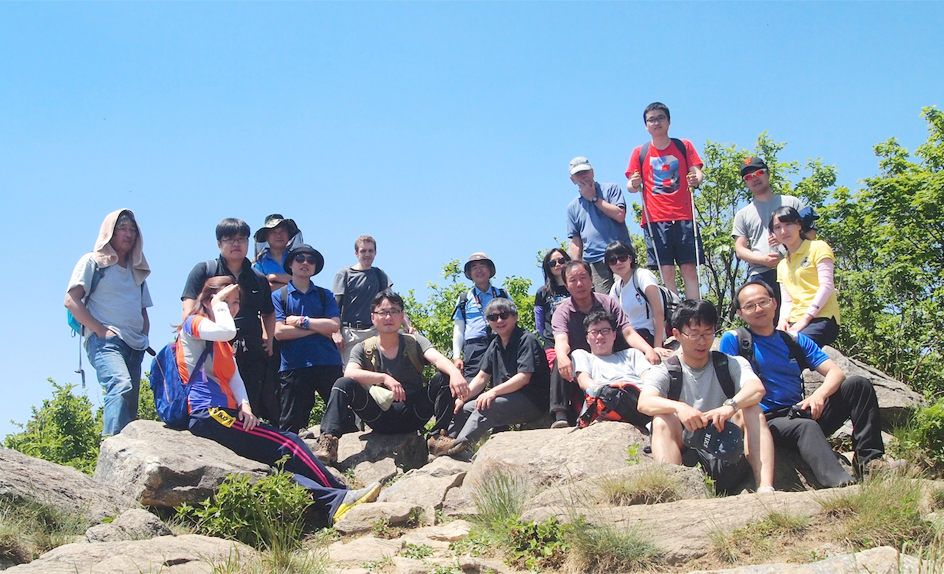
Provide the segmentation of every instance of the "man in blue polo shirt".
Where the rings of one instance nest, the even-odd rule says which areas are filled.
[[[612,241],[619,240],[630,243],[629,233],[625,224],[626,212],[626,204],[620,186],[612,183],[602,184],[595,182],[593,169],[586,157],[576,157],[568,164],[572,183],[578,186],[578,195],[567,207],[567,235],[570,240],[569,252],[573,260],[583,260],[590,264],[592,273],[594,290],[598,293],[609,294],[613,284],[613,274],[604,259],[606,246]]]
[[[316,391],[327,404],[334,382],[344,375],[340,353],[331,337],[340,330],[340,313],[336,300],[331,292],[314,284],[310,279],[324,268],[324,258],[318,251],[305,243],[294,248],[285,259],[284,268],[292,277],[290,282],[272,295],[276,317],[275,336],[282,343],[280,372],[281,388],[281,410],[279,425],[282,429],[294,432],[306,427],[315,401]]]
[[[848,419],[852,420],[856,470],[861,473],[881,464],[884,452],[877,398],[870,381],[860,376],[846,377],[842,369],[823,352],[812,340],[801,334],[796,334],[796,344],[787,341],[792,334],[779,332],[774,328],[775,300],[772,288],[761,280],[753,280],[741,287],[735,298],[737,313],[749,326],[753,349],[741,351],[736,331],[729,331],[722,336],[719,350],[730,355],[753,355],[752,366],[768,391],[761,403],[776,446],[796,449],[811,469],[815,480],[824,488],[854,483],[853,477],[841,467],[826,437],[832,434]],[[817,390],[804,398],[801,363],[823,375],[825,380]]]
[[[460,295],[454,312],[453,353],[453,363],[463,374],[468,382],[478,373],[481,362],[490,341],[493,336],[486,322],[483,311],[488,302],[497,297],[511,299],[505,289],[493,287],[489,281],[496,273],[495,264],[484,253],[478,252],[471,255],[464,267],[464,275],[475,284],[472,289]]]

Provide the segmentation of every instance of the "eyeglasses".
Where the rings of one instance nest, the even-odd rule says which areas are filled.
[[[232,237],[228,238],[221,239],[221,243],[228,245],[237,245],[248,244],[248,237]]]
[[[601,337],[605,337],[610,335],[615,330],[611,328],[603,328],[601,329],[596,329],[588,330],[587,333],[588,337],[594,337],[592,338]]]
[[[559,258],[557,259],[553,259],[548,262],[550,267],[563,266],[567,261],[563,258]]]
[[[680,331],[680,333],[686,338],[691,341],[710,341],[714,339],[715,335],[713,332],[709,333],[688,333]]]
[[[394,317],[400,315],[403,311],[400,309],[378,309],[371,312],[380,317]]]
[[[295,262],[300,263],[304,263],[315,264],[316,260],[315,256],[311,255],[301,254],[297,254],[294,259]]]
[[[773,304],[774,300],[771,298],[767,297],[754,302],[749,303],[742,305],[741,309],[746,312],[751,313],[755,311],[758,307],[763,308],[768,308]]]
[[[631,257],[627,254],[622,254],[620,255],[616,255],[610,256],[606,258],[606,263],[609,265],[614,265],[618,263],[616,262],[622,263],[627,261]]]
[[[658,116],[654,117],[647,118],[646,121],[647,124],[651,124],[660,123],[665,121],[668,119],[666,115],[663,114]]]
[[[486,317],[488,321],[492,322],[496,321],[500,319],[504,320],[509,318],[511,315],[511,313],[507,311],[503,311],[487,315]]]
[[[767,170],[762,168],[754,171],[743,176],[743,180],[746,182],[750,182],[755,178],[767,173]]]

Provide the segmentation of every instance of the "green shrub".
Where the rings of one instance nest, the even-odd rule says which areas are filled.
[[[94,474],[101,440],[102,425],[101,410],[93,416],[93,407],[87,396],[76,396],[72,391],[76,385],[60,385],[51,379],[47,379],[53,386],[53,398],[44,400],[41,408],[32,407],[32,418],[26,424],[14,423],[23,431],[7,435],[4,442],[5,446],[27,455],[75,468],[87,474]]]
[[[290,473],[279,471],[252,484],[248,476],[228,475],[215,495],[195,507],[183,503],[177,510],[179,517],[193,523],[199,533],[237,540],[255,547],[290,551],[298,548],[305,525],[304,514],[311,504],[308,490],[294,482]]]
[[[567,555],[568,545],[565,536],[570,527],[559,522],[554,516],[541,523],[531,522],[526,523],[517,521],[509,524],[505,532],[504,549],[506,553],[506,560],[508,564],[518,568],[525,568],[530,571],[547,568],[559,568],[563,563]]]
[[[914,453],[925,460],[931,466],[935,467],[939,470],[944,470],[944,399],[940,399],[936,403],[922,408],[914,415],[909,426],[903,431],[901,439],[902,447],[907,451]]]

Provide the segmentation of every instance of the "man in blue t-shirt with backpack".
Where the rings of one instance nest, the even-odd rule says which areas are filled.
[[[776,311],[773,288],[758,278],[742,286],[734,299],[738,316],[748,324],[748,329],[729,331],[722,336],[719,349],[724,353],[748,359],[767,390],[761,404],[776,446],[796,449],[812,471],[814,479],[821,487],[834,487],[855,483],[853,477],[842,468],[826,437],[832,434],[848,419],[852,420],[856,472],[861,473],[883,465],[884,446],[881,436],[881,422],[876,395],[870,380],[860,376],[848,376],[807,336],[775,330],[773,319]],[[801,374],[804,368],[812,369],[824,376],[823,384],[806,398]]]

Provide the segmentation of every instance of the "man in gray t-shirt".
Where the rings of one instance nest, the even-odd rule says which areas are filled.
[[[773,441],[763,413],[759,404],[766,390],[745,359],[730,356],[727,362],[734,389],[734,397],[727,398],[716,373],[711,348],[717,323],[717,311],[711,302],[703,300],[684,300],[678,306],[673,317],[673,334],[680,343],[681,351],[678,357],[681,366],[682,384],[678,399],[669,398],[670,375],[666,361],[648,371],[638,403],[639,412],[652,416],[652,454],[655,461],[682,464],[683,430],[692,432],[713,425],[720,431],[729,419],[743,429],[745,441],[746,458],[754,474],[759,493],[773,491],[774,455]]]

